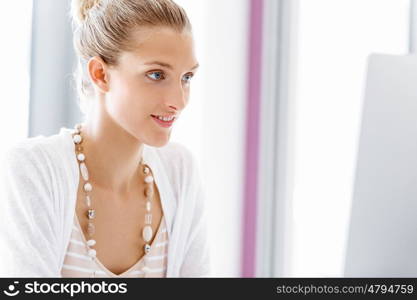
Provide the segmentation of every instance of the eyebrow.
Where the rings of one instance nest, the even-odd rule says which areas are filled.
[[[170,64],[158,61],[150,61],[152,62],[147,62],[143,64],[146,65],[160,65],[160,66],[168,68],[172,70],[173,68]],[[191,70],[197,69],[199,66],[198,62],[194,67],[191,68]]]

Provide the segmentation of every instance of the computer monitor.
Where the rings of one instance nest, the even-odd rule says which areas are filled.
[[[344,277],[417,277],[417,55],[398,56],[394,55],[372,54],[368,60],[368,68],[363,107],[362,118],[350,220],[344,270]]]

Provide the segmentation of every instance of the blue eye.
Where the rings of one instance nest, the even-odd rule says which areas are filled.
[[[160,79],[165,79],[165,77],[161,71],[155,71],[147,74],[147,76],[155,81],[160,81]],[[195,74],[189,73],[191,74],[186,74],[184,77],[186,82],[189,83],[191,79],[194,75]],[[155,75],[157,76],[152,76]]]
[[[189,80],[188,78],[187,83],[191,82],[190,81],[193,76],[193,74],[187,74],[184,76],[188,76]]]
[[[162,76],[161,75],[163,73],[159,71],[155,71],[157,72],[152,72],[147,74],[147,75],[158,74],[160,75],[157,76],[156,77],[158,78],[151,78],[154,80],[159,81],[160,78],[161,80],[161,77],[162,77],[165,78]]]

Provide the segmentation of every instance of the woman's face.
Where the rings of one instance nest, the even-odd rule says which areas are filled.
[[[175,124],[175,120],[187,105],[189,96],[191,79],[195,73],[197,68],[192,35],[188,32],[180,33],[168,28],[140,30],[137,34],[137,49],[133,52],[122,52],[119,60],[119,64],[115,67],[106,68],[107,80],[104,107],[105,111],[111,119],[141,142],[156,147],[164,146],[169,140],[172,128]],[[172,124],[156,120],[154,116],[176,116]]]

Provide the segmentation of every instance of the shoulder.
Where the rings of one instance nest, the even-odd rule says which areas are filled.
[[[7,167],[11,167],[13,171],[18,171],[21,169],[25,169],[37,166],[41,166],[45,161],[45,154],[43,150],[42,144],[45,137],[43,136],[38,136],[36,137],[26,138],[18,141],[8,146],[3,153],[2,160],[3,158],[3,166]]]
[[[181,169],[184,171],[189,171],[193,167],[195,162],[196,162],[196,158],[194,154],[187,147],[182,144],[178,142],[170,142],[164,146],[159,148],[155,148],[160,158],[166,162],[171,162],[174,167]]]
[[[31,180],[44,180],[51,181],[54,177],[59,176],[67,172],[68,167],[64,162],[68,162],[69,142],[68,138],[69,131],[65,131],[61,129],[60,133],[48,136],[40,135],[19,140],[5,149],[1,157],[3,170],[9,176],[20,178],[27,178],[30,176]]]
[[[24,163],[42,164],[51,159],[60,159],[66,150],[65,145],[65,135],[62,129],[60,133],[48,136],[40,135],[33,137],[24,138],[7,147],[3,153],[3,162],[12,162],[24,166]]]
[[[195,180],[199,178],[199,169],[197,159],[194,153],[187,147],[179,142],[175,142],[171,141],[166,145],[162,147],[156,148],[156,152],[161,161],[167,175],[174,186],[181,189],[187,189],[195,185]]]
[[[9,200],[2,203],[6,205],[16,205],[14,203],[23,203],[25,207],[29,208],[39,204],[38,198],[44,201],[52,196],[51,181],[51,175],[45,153],[39,143],[44,137],[33,137],[20,140],[6,148],[2,154],[2,166],[0,172],[1,179],[0,186],[0,191],[2,200]]]

